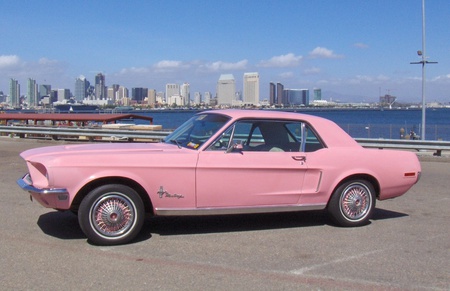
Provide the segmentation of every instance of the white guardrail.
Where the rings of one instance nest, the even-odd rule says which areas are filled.
[[[57,140],[60,139],[94,140],[115,141],[143,141],[158,142],[165,138],[171,131],[132,130],[128,129],[83,128],[47,127],[19,126],[0,126],[0,134],[4,136],[7,135],[16,135],[23,138],[45,138]],[[386,148],[416,150],[418,151],[427,150],[435,151],[434,155],[441,156],[442,151],[450,151],[450,141],[429,141],[415,140],[393,139],[384,139],[354,138],[362,147],[384,149]]]

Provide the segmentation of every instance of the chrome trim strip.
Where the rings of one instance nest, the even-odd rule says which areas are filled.
[[[17,184],[25,191],[34,193],[42,195],[63,194],[69,194],[68,193],[67,189],[63,188],[53,188],[43,189],[37,188],[31,185],[31,179],[29,174],[27,174],[22,178],[17,180]]]
[[[276,206],[243,207],[239,208],[224,207],[218,208],[189,208],[185,209],[177,208],[155,208],[155,216],[186,216],[217,215],[240,214],[250,214],[265,213],[288,212],[302,211],[315,210],[322,210],[326,208],[326,204],[311,204],[307,205],[298,205]]]

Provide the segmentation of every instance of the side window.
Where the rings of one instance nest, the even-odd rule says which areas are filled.
[[[305,146],[304,148],[305,152],[313,152],[318,150],[324,148],[323,144],[316,134],[310,127],[309,125],[305,125],[304,136],[305,134]]]
[[[303,122],[297,121],[269,120],[242,120],[237,122],[222,133],[222,134],[207,150],[218,150],[223,151],[227,150],[234,151],[231,147],[236,147],[238,144],[238,151],[280,152],[303,152],[301,151],[311,152],[324,147],[320,140],[309,126]]]

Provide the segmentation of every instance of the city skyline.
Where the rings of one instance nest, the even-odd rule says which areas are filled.
[[[12,77],[23,86],[21,94],[26,95],[25,86],[29,78],[40,84],[52,84],[52,88],[66,88],[74,92],[75,79],[83,74],[92,84],[98,72],[106,75],[106,85],[119,84],[128,88],[145,87],[163,91],[166,83],[190,84],[191,92],[215,92],[217,80],[221,74],[242,75],[246,72],[260,72],[260,100],[269,99],[269,82],[280,82],[290,88],[322,88],[322,99],[349,101],[377,102],[380,95],[391,94],[398,96],[398,102],[419,102],[421,95],[421,69],[409,63],[420,59],[416,52],[421,49],[422,35],[422,0],[398,0],[389,2],[346,0],[336,2],[331,0],[313,1],[285,1],[279,2],[229,1],[225,3],[205,3],[201,1],[164,1],[160,3],[128,1],[79,5],[56,5],[48,1],[25,3],[21,1],[0,1],[5,12],[0,21],[0,31],[4,41],[0,50],[0,90],[9,95],[9,81]],[[443,0],[426,1],[427,58],[438,63],[427,68],[427,101],[450,102],[450,39],[445,36],[449,24],[450,2]],[[244,87],[242,78],[236,78],[236,90],[242,92]],[[83,18],[73,17],[82,13]],[[177,17],[168,17],[176,12]]]

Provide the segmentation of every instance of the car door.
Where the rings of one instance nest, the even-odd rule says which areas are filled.
[[[298,203],[301,193],[303,181],[307,167],[305,159],[305,153],[301,151],[299,139],[289,132],[285,124],[289,123],[291,128],[301,128],[301,123],[267,120],[243,120],[237,122],[232,126],[217,140],[207,149],[201,152],[199,156],[196,173],[196,205],[200,208],[223,207],[241,207],[290,205]]]

